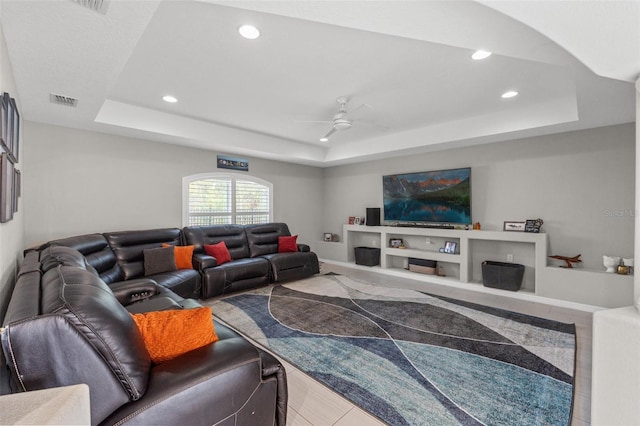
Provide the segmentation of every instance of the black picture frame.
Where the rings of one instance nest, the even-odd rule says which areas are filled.
[[[14,213],[18,212],[18,202],[21,195],[21,174],[20,170],[19,170],[14,167],[13,191],[13,211]]]
[[[445,244],[444,249],[444,253],[453,254],[455,254],[457,247],[457,242],[450,241],[446,241]]]
[[[526,223],[525,221],[504,221],[503,230],[503,231],[512,232],[524,232]]]
[[[404,244],[403,239],[399,238],[390,238],[389,241],[389,247],[393,248],[397,248],[404,247]]]
[[[19,163],[20,122],[20,115],[14,98],[10,98],[9,108],[8,112],[12,115],[10,116],[11,124],[10,128],[11,134],[8,136],[10,140],[11,149],[9,153],[13,160],[14,164]]]
[[[0,98],[1,107],[0,138],[0,143],[5,151],[9,152],[8,139],[8,120],[9,116],[8,111],[9,105],[7,102],[7,95],[6,91]]]
[[[10,159],[8,154],[5,152],[1,154],[0,161],[0,223],[6,223],[13,219],[14,207],[14,182],[13,184],[14,176],[14,164]]]

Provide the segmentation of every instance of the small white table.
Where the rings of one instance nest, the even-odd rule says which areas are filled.
[[[4,395],[0,396],[0,425],[91,425],[89,387],[84,384],[75,385],[41,390]]]

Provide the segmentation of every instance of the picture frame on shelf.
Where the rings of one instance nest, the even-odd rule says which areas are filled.
[[[523,232],[525,231],[526,223],[525,221],[505,221],[503,227],[503,231],[514,232]]]
[[[450,241],[446,241],[445,244],[444,249],[444,253],[453,254],[455,254],[457,247],[457,242]]]
[[[357,215],[354,219],[354,220],[353,224],[355,225],[359,225],[363,224],[360,222],[362,222],[362,218],[358,216]]]
[[[14,207],[14,165],[6,152],[3,152],[0,157],[0,223],[6,223],[13,219]]]
[[[404,244],[403,239],[399,238],[390,238],[389,241],[389,247],[394,248],[399,248],[404,247]]]
[[[355,216],[349,216],[348,219],[348,224],[353,225],[355,222]]]
[[[327,242],[331,242],[332,240],[332,233],[324,233],[323,241]]]

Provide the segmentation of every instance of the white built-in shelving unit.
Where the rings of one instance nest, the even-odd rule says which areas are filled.
[[[355,247],[380,247],[380,265],[374,268],[384,273],[420,279],[443,284],[467,287],[479,291],[492,292],[496,291],[517,296],[528,295],[598,307],[614,308],[633,304],[633,276],[608,273],[603,271],[578,268],[569,269],[548,265],[548,236],[544,233],[535,233],[384,226],[344,225],[342,242],[318,242],[315,248],[320,258],[355,265]],[[482,264],[484,260],[506,261],[510,258],[526,267],[522,288],[519,292],[491,289],[482,286]],[[445,270],[446,276],[425,276],[408,270],[408,258],[435,260]],[[452,254],[439,252],[448,240],[457,243],[456,252]],[[389,246],[390,239],[402,239],[406,248],[394,248]]]

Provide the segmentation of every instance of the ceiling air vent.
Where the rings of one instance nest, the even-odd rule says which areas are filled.
[[[78,102],[78,99],[66,96],[50,93],[50,102],[55,104],[68,106],[72,107],[76,107]]]
[[[103,14],[107,14],[106,13],[108,6],[109,0],[71,0],[74,2],[85,7]]]

